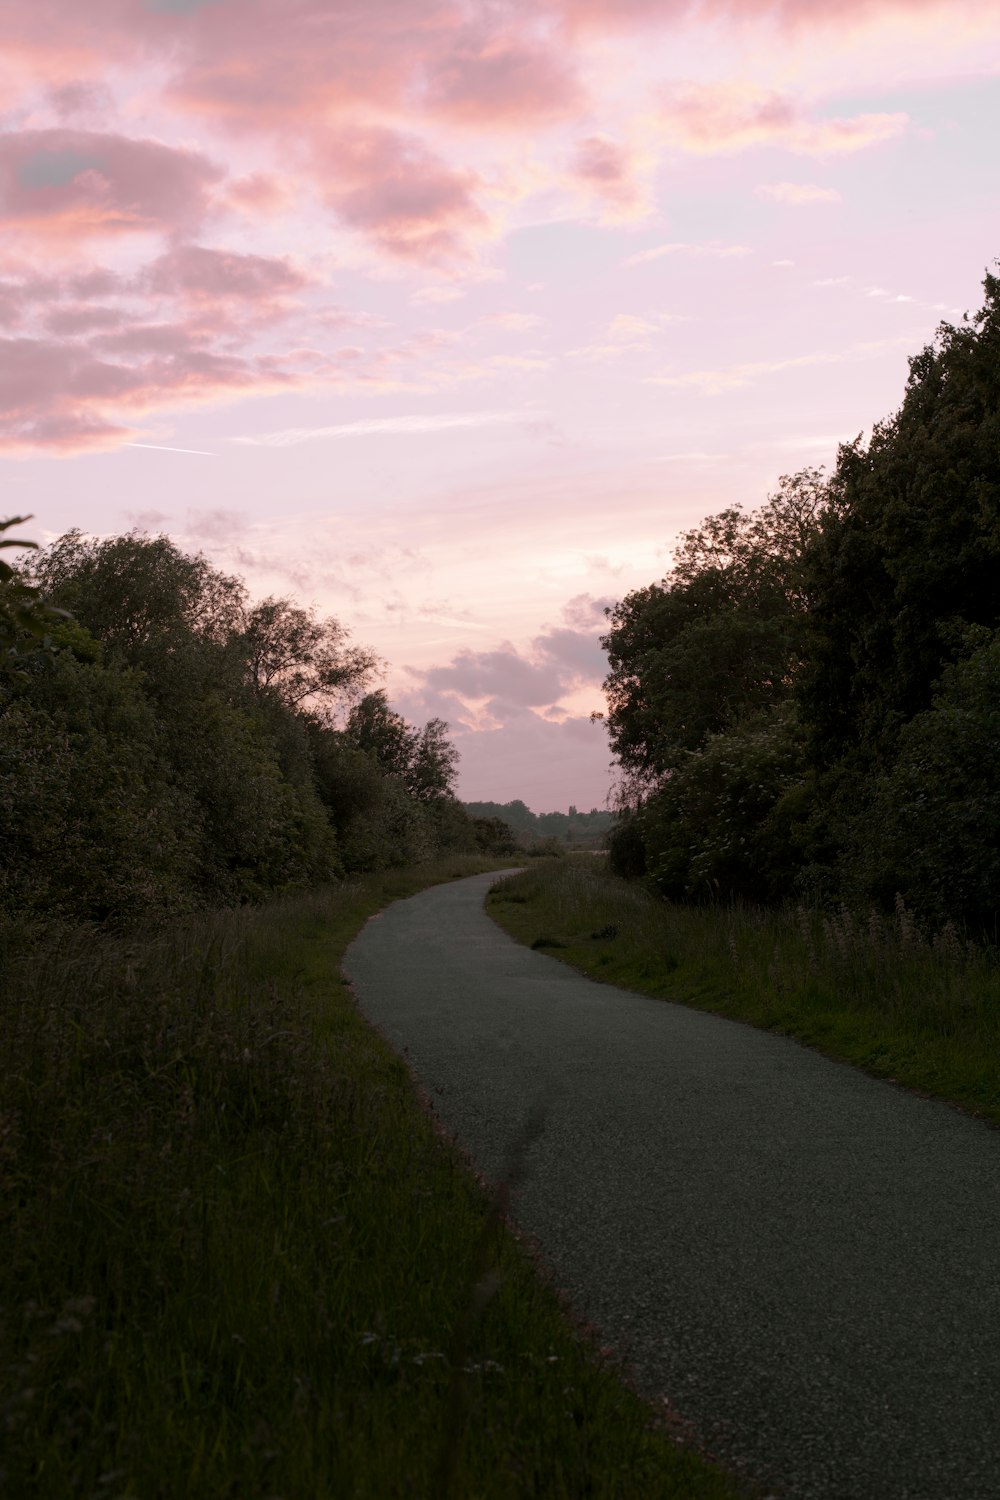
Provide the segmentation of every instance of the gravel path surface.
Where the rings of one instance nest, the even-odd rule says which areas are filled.
[[[349,949],[344,966],[362,1012],[407,1059],[443,1122],[491,1181],[502,1176],[512,1140],[539,1098],[548,1105],[543,1130],[527,1155],[527,1178],[514,1196],[513,1220],[538,1240],[543,1258],[578,1310],[634,1369],[635,1383],[651,1399],[665,1395],[723,1463],[794,1500],[1000,1500],[1000,1132],[781,1038],[729,1020],[597,983],[511,940],[486,916],[481,903],[495,876],[483,875],[428,890],[373,917]]]

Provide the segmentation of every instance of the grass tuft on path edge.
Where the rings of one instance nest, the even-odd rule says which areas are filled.
[[[391,872],[126,938],[67,931],[25,954],[8,932],[0,991],[0,1491],[37,1500],[210,1497],[490,1500],[513,1496],[727,1500],[753,1491],[685,1448],[683,1424],[643,1404],[581,1326],[504,1220],[505,1192],[491,1193],[442,1133],[404,1064],[359,1013],[338,967],[348,942],[377,910],[428,885],[492,868],[461,856],[411,871]]]

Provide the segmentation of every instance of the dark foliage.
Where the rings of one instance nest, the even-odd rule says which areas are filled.
[[[348,873],[417,862],[441,852],[475,849],[473,826],[452,793],[457,756],[439,719],[420,729],[407,725],[378,692],[358,701],[377,665],[373,653],[350,644],[346,629],[282,599],[251,604],[241,581],[181,552],[169,538],[137,534],[95,542],[74,530],[34,558],[30,569],[6,570],[0,581],[8,649],[0,685],[0,914],[26,919],[86,920],[126,927],[157,914],[248,902]],[[335,713],[353,703],[343,730]],[[403,753],[393,760],[386,733]]]
[[[644,874],[673,900],[738,899],[774,903],[804,895],[891,907],[899,896],[928,922],[960,921],[993,934],[1000,905],[1000,656],[1000,279],[987,275],[985,307],[962,326],[941,325],[936,342],[910,361],[910,378],[899,413],[877,426],[866,450],[859,440],[840,449],[836,471],[827,482],[813,469],[781,481],[780,491],[756,514],[727,509],[683,537],[669,578],[628,595],[613,609],[608,637],[608,728],[621,771],[621,821],[611,841],[611,865],[622,873]]]

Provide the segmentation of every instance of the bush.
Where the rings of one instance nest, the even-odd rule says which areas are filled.
[[[646,874],[646,846],[640,815],[630,812],[622,816],[607,835],[608,867],[615,874],[627,879],[637,879]]]
[[[174,783],[164,758],[158,726],[135,673],[103,665],[98,644],[76,625],[58,627],[54,633],[55,651],[27,658],[19,679],[0,698],[0,906],[11,914],[124,924],[149,914],[190,910],[199,855],[201,822],[198,808],[185,790]]]
[[[347,823],[339,844],[346,873],[374,872],[423,862],[433,857],[435,850],[434,828],[427,810],[411,798],[399,778],[387,776],[379,778],[376,794],[366,807]]]
[[[802,736],[791,705],[783,704],[767,715],[724,734],[710,736],[701,752],[689,752],[642,811],[641,820],[648,874],[662,894],[674,900],[743,899],[764,903],[779,900],[788,889],[801,858],[793,835],[796,807],[794,793],[804,778]]]
[[[515,832],[502,818],[494,817],[476,817],[471,820],[477,849],[483,853],[505,856],[517,853],[519,847]]]

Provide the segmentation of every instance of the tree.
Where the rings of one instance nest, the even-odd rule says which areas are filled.
[[[673,900],[742,899],[764,904],[780,900],[789,890],[803,857],[791,827],[797,810],[788,797],[802,786],[805,770],[801,731],[791,703],[785,702],[755,720],[744,722],[725,734],[710,736],[702,750],[688,753],[641,809],[637,820],[646,850],[645,869],[662,894]]]
[[[500,818],[495,816],[485,817],[477,816],[472,819],[476,848],[484,854],[504,856],[516,853],[518,847],[515,831]]]
[[[99,639],[105,668],[136,673],[145,709],[155,727],[156,754],[169,784],[183,797],[186,829],[195,842],[195,857],[189,874],[190,896],[196,905],[255,901],[270,891],[329,877],[337,868],[335,838],[316,789],[304,733],[293,712],[276,693],[256,694],[248,681],[241,637],[248,610],[243,582],[214,570],[203,556],[185,556],[168,537],[150,538],[135,532],[119,538],[88,540],[73,530],[38,557],[33,575]]]
[[[197,903],[196,880],[201,831],[198,806],[171,775],[157,721],[135,671],[104,663],[100,645],[77,623],[65,622],[52,629],[52,651],[27,657],[18,675],[0,695],[0,907],[11,916],[99,921],[122,925],[157,914],[184,912]]]
[[[416,739],[406,777],[408,789],[419,802],[427,803],[445,798],[453,799],[459,756],[457,748],[447,739],[449,725],[439,718],[434,718],[426,723]]]
[[[14,566],[0,559],[0,653],[0,669],[10,670],[15,668],[17,656],[25,641],[30,641],[32,649],[39,649],[51,629],[69,617],[66,611],[54,608],[43,599],[40,589],[29,584]],[[37,543],[23,539],[2,537],[2,533],[31,519],[19,516],[0,521],[0,548],[19,548],[37,550]]]
[[[442,798],[452,798],[459,753],[447,739],[448,723],[438,718],[432,719],[420,730],[408,724],[404,717],[390,707],[384,689],[366,695],[350,711],[345,729],[348,742],[374,759],[384,774],[398,778],[416,801],[426,804]]]
[[[224,646],[239,629],[247,594],[241,580],[216,571],[202,555],[185,556],[167,536],[151,538],[137,531],[111,539],[86,539],[78,529],[66,533],[38,557],[32,569],[32,582],[76,617],[103,645],[112,658],[142,667],[192,635],[208,645]]]
[[[867,818],[857,823],[843,858],[843,881],[856,897],[891,905],[898,891],[917,914],[938,925],[955,918],[995,940],[1000,909],[1000,632],[980,631],[978,649],[945,668],[933,692],[931,706],[915,716],[900,730],[898,754],[890,770],[875,777]]]
[[[805,559],[808,543],[819,524],[826,506],[826,484],[819,470],[807,469],[794,476],[782,476],[778,490],[759,511],[746,516],[739,507],[730,508],[683,535],[674,554],[675,565],[668,579],[627,595],[610,613],[611,629],[601,642],[608,654],[610,671],[605,683],[610,743],[625,774],[625,798],[630,800],[657,785],[686,752],[699,750],[711,735],[719,735],[788,698],[805,650],[809,598]]]
[[[385,691],[380,689],[364,696],[350,711],[345,730],[348,741],[358,749],[371,756],[384,773],[406,781],[417,747],[418,733],[408,725],[403,716],[390,708]]]
[[[858,440],[841,448],[820,530],[807,550],[806,575],[811,604],[810,666],[800,682],[801,711],[818,761],[827,766],[845,755],[859,754],[867,764],[890,765],[902,726],[930,706],[934,685],[945,668],[975,647],[977,626],[993,631],[1000,623],[1000,590],[997,585],[1000,556],[1000,279],[986,274],[984,306],[974,320],[959,327],[941,323],[936,342],[911,359],[905,397],[897,415],[876,426],[866,450]]]
[[[246,659],[248,678],[257,694],[275,693],[287,707],[297,708],[307,700],[326,705],[360,691],[380,663],[375,653],[365,648],[349,645],[349,633],[333,616],[317,620],[314,611],[299,607],[288,599],[269,597],[246,611],[239,642]]]
[[[539,831],[537,817],[520,798],[503,804],[490,801],[481,801],[465,802],[465,807],[473,818],[498,818],[509,826],[515,833],[535,833]]]

